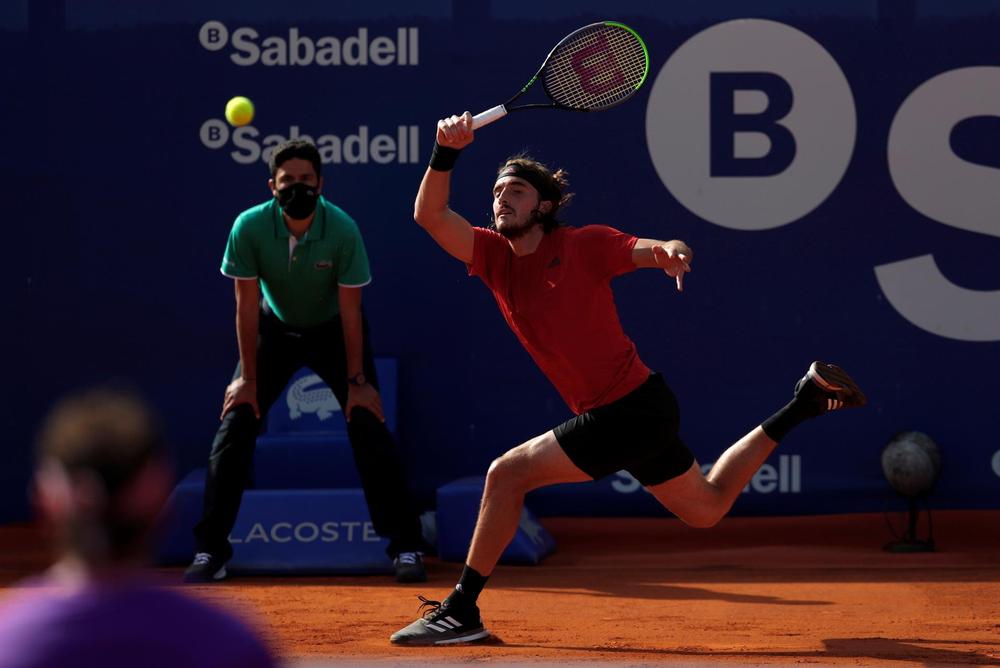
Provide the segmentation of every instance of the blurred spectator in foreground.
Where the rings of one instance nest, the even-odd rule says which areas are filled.
[[[235,617],[187,595],[151,585],[142,569],[149,553],[154,525],[173,484],[173,473],[159,424],[149,409],[137,396],[117,390],[95,389],[60,402],[52,411],[39,432],[33,494],[36,507],[55,549],[56,562],[48,572],[7,593],[0,605],[0,668],[54,666],[132,666],[181,668],[268,667],[275,665],[269,651],[250,628]]]

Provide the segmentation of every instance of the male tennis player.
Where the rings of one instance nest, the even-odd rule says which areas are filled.
[[[510,159],[499,169],[493,189],[494,229],[475,228],[448,207],[450,175],[460,150],[473,142],[471,113],[438,121],[435,149],[415,200],[415,220],[450,254],[460,260],[489,287],[511,329],[577,416],[510,450],[491,464],[466,564],[457,586],[442,603],[424,600],[429,607],[424,616],[390,636],[394,644],[420,645],[468,642],[487,637],[476,601],[500,556],[517,529],[525,492],[548,485],[597,479],[624,469],[642,483],[662,505],[691,526],[708,528],[720,520],[780,440],[797,424],[837,408],[864,405],[866,397],[842,369],[815,361],[795,387],[793,400],[726,450],[706,477],[678,434],[679,415],[675,397],[663,379],[643,364],[632,341],[624,334],[616,310],[609,280],[638,268],[660,268],[682,289],[684,275],[690,271],[693,252],[683,241],[641,239],[600,224],[577,228],[561,225],[555,216],[569,197],[565,176],[525,157]]]

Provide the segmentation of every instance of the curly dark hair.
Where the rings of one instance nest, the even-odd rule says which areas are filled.
[[[497,170],[497,178],[507,169],[513,167],[528,173],[526,179],[538,190],[541,201],[548,201],[552,203],[550,210],[537,216],[537,220],[542,224],[543,232],[547,234],[562,224],[557,215],[561,208],[567,205],[573,197],[573,193],[566,191],[569,185],[568,172],[562,169],[558,169],[554,172],[544,164],[524,153],[520,153],[509,158]]]
[[[296,158],[304,159],[312,163],[318,179],[321,175],[322,162],[320,154],[316,146],[311,142],[300,139],[292,139],[275,146],[269,157],[268,164],[272,178],[274,178],[278,169],[284,162]]]

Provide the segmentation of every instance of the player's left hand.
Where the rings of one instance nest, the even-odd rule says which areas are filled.
[[[355,407],[366,409],[375,415],[381,422],[385,422],[381,399],[379,393],[374,386],[369,383],[361,385],[349,385],[348,390],[348,400],[347,405],[344,411],[345,419],[350,422],[353,411]]]
[[[651,246],[655,262],[670,278],[675,278],[678,291],[683,291],[683,275],[691,271],[690,264],[693,258],[693,251],[684,242],[677,240],[672,240],[659,245]]]

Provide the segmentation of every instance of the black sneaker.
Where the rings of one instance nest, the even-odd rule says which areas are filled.
[[[420,553],[416,552],[402,552],[395,558],[393,562],[396,580],[401,583],[408,583],[427,582],[427,577]]]
[[[195,556],[191,564],[184,573],[183,581],[189,583],[207,583],[221,580],[227,577],[225,566],[226,561],[215,557],[211,554],[206,552],[199,552]]]
[[[819,361],[814,361],[803,378],[799,380],[795,387],[795,393],[796,397],[802,396],[815,403],[819,414],[843,408],[862,407],[868,402],[865,395],[853,380],[844,370],[837,366]]]
[[[392,635],[389,641],[395,644],[416,646],[453,644],[470,642],[487,638],[490,634],[483,626],[477,605],[459,607],[451,605],[449,601],[442,603],[419,596],[421,603],[420,609],[427,607],[420,618]]]

